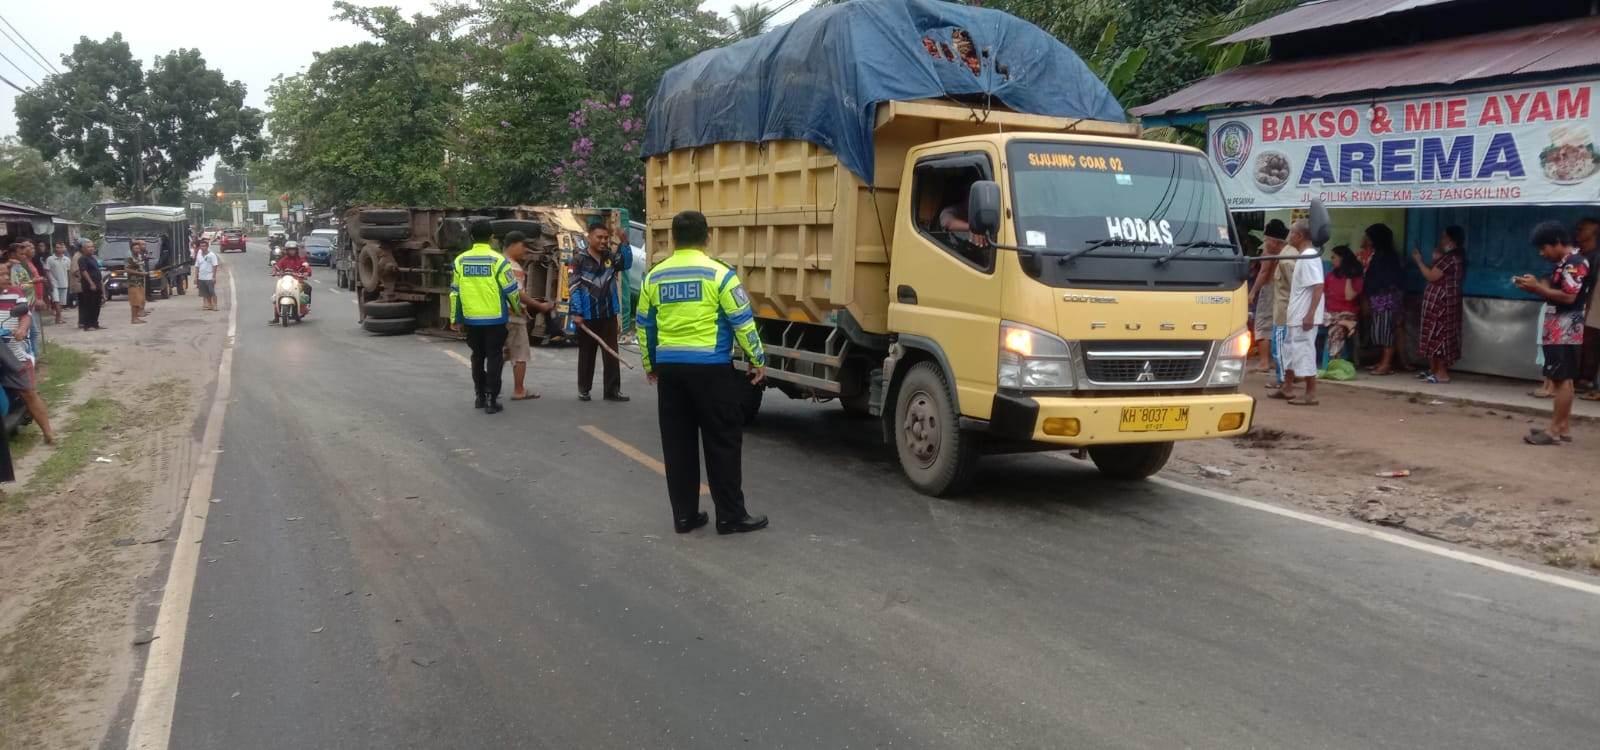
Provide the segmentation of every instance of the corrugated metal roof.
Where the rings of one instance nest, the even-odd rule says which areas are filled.
[[[1430,6],[1463,1],[1459,0],[1323,0],[1316,2],[1310,2],[1248,27],[1221,40],[1216,44],[1226,44],[1336,26]]]
[[[1600,66],[1600,17],[1591,17],[1374,51],[1239,67],[1201,81],[1160,100],[1131,110],[1137,116],[1159,115],[1221,105],[1269,105],[1283,99],[1318,99],[1342,94],[1433,85],[1448,85],[1474,80]]]

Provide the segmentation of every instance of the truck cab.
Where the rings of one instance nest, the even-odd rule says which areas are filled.
[[[891,256],[888,325],[895,337],[888,391],[898,403],[880,405],[905,460],[933,475],[960,468],[970,457],[939,456],[939,450],[965,452],[960,431],[984,434],[984,441],[1084,446],[1107,473],[1124,476],[1151,474],[1165,462],[1174,441],[1239,434],[1249,426],[1253,400],[1239,393],[1249,344],[1245,267],[1219,186],[1201,152],[1179,146],[1120,138],[1018,133],[959,138],[931,143],[908,150]],[[929,361],[945,380],[946,394],[916,382],[908,393],[904,378],[918,361]],[[957,417],[948,429],[939,418]]]

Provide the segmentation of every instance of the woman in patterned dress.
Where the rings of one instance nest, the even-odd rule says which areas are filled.
[[[1429,359],[1429,370],[1417,376],[1431,383],[1450,383],[1448,368],[1461,358],[1462,314],[1462,290],[1466,267],[1464,231],[1460,226],[1449,226],[1444,230],[1434,251],[1432,265],[1424,263],[1420,250],[1413,249],[1412,259],[1428,283],[1423,296],[1419,353]]]
[[[1393,231],[1383,223],[1370,225],[1364,232],[1361,243],[1362,253],[1369,256],[1365,273],[1363,286],[1370,315],[1368,321],[1368,342],[1382,350],[1380,363],[1368,371],[1372,375],[1383,376],[1395,373],[1402,335],[1403,265],[1395,244]]]

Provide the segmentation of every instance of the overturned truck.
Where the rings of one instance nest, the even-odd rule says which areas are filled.
[[[442,332],[450,323],[449,296],[454,258],[472,245],[471,228],[479,222],[487,222],[495,235],[494,245],[499,250],[501,238],[515,230],[527,235],[530,252],[524,264],[532,296],[557,302],[554,311],[536,316],[528,328],[534,343],[548,344],[568,338],[567,276],[574,253],[584,250],[584,227],[597,215],[612,227],[623,227],[621,213],[613,210],[530,206],[476,208],[357,208],[346,211],[334,257],[338,285],[357,292],[360,324],[370,333],[388,335],[417,331]]]

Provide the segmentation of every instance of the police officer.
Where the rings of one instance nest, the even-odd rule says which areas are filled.
[[[474,405],[489,415],[504,410],[498,400],[501,389],[505,347],[508,333],[507,324],[513,314],[521,315],[517,283],[506,258],[489,245],[492,229],[487,221],[480,221],[471,226],[472,248],[458,255],[453,264],[453,275],[450,296],[452,330],[459,330],[465,324],[467,341],[471,351],[471,366],[476,398]]]
[[[747,513],[741,487],[742,393],[749,387],[730,363],[735,340],[750,365],[749,382],[758,385],[764,377],[765,356],[747,296],[735,271],[703,253],[709,230],[704,214],[687,210],[674,217],[671,230],[676,252],[648,272],[642,287],[635,320],[641,334],[643,366],[649,381],[659,387],[658,414],[669,494],[677,533],[687,533],[708,523],[708,514],[699,510],[699,442],[705,444],[707,472],[720,535],[754,531],[767,527],[768,518]]]

